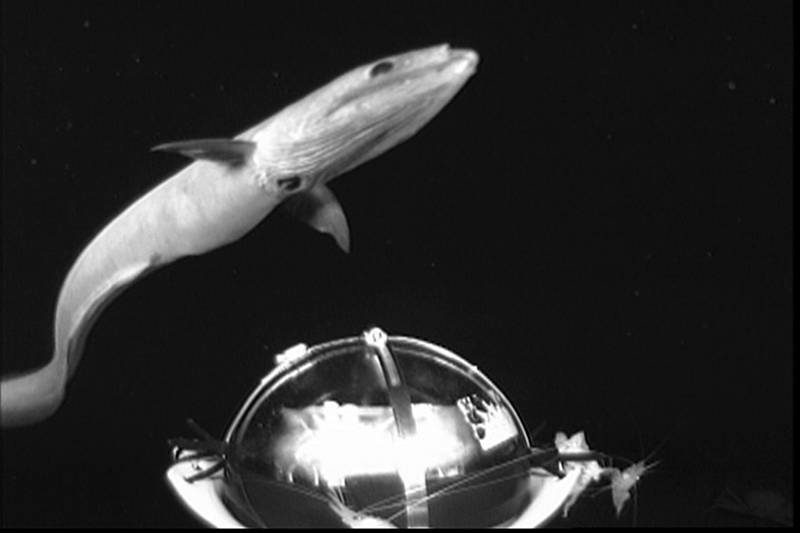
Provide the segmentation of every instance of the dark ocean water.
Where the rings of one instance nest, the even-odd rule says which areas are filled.
[[[503,2],[502,7],[379,3],[320,6],[315,3],[16,3],[3,3],[2,364],[4,373],[32,368],[47,361],[52,351],[52,315],[60,283],[81,248],[117,212],[183,163],[148,149],[167,140],[234,135],[356,65],[390,54],[444,42],[475,49],[482,58],[477,73],[448,107],[412,140],[331,183],[349,218],[353,246],[346,256],[330,240],[277,213],[232,246],[161,269],[124,293],[98,320],[64,404],[55,416],[38,426],[2,432],[2,526],[195,526],[163,483],[169,456],[165,439],[184,434],[187,416],[220,435],[244,397],[270,367],[272,354],[298,342],[312,343],[358,334],[370,325],[444,345],[477,365],[507,393],[530,429],[547,422],[537,439],[549,439],[557,431],[585,430],[591,447],[636,460],[657,448],[658,469],[639,483],[636,525],[739,525],[768,522],[710,511],[722,490],[768,489],[793,494],[793,139],[792,6],[790,2],[619,3]],[[631,525],[632,511],[617,520],[606,495],[580,502],[560,525]]]

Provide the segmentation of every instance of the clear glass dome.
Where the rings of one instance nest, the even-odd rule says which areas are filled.
[[[531,479],[530,449],[526,430],[506,398],[478,369],[445,349],[413,338],[388,337],[377,328],[355,337],[307,348],[302,345],[281,355],[277,366],[251,395],[227,432],[227,457],[223,497],[229,509],[243,525],[267,527],[331,527],[354,526],[438,527],[487,527],[507,525],[521,515],[535,497],[538,485]]]

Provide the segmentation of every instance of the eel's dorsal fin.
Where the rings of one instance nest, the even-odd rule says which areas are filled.
[[[318,231],[330,234],[335,240],[338,246],[345,252],[349,252],[350,242],[349,227],[343,209],[330,189],[324,185],[319,184],[310,189],[292,196],[284,202],[287,211],[292,215]]]
[[[151,151],[161,151],[178,153],[193,159],[206,159],[234,166],[242,165],[251,157],[257,145],[251,141],[222,138],[201,139],[180,141],[166,143],[153,147]]]

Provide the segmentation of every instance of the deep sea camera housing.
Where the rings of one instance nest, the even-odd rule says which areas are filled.
[[[566,468],[558,450],[532,448],[526,430],[507,398],[478,368],[444,348],[413,338],[387,335],[375,327],[360,336],[336,340],[310,347],[300,344],[276,356],[276,366],[251,393],[229,427],[223,441],[176,439],[173,443],[173,464],[167,472],[168,482],[182,501],[200,520],[214,526],[285,527],[470,527],[536,526],[546,522],[580,488],[581,470]]]

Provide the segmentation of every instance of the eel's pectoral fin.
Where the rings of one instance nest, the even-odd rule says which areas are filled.
[[[308,190],[293,196],[284,202],[288,212],[318,231],[330,234],[343,251],[349,252],[350,244],[350,238],[348,224],[343,209],[330,189],[324,185],[320,184]]]
[[[178,153],[193,159],[206,159],[234,166],[242,165],[251,157],[256,147],[256,142],[223,138],[211,138],[209,139],[202,139],[179,141],[161,144],[152,148],[151,151],[162,151]]]

